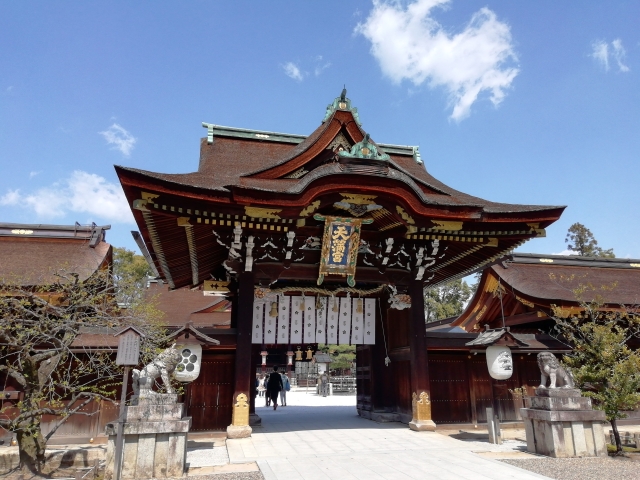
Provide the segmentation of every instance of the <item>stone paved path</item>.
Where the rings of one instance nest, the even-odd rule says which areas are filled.
[[[322,398],[302,392],[288,392],[288,407],[278,407],[277,412],[263,406],[261,398],[255,412],[262,417],[262,426],[255,427],[251,438],[226,440],[230,463],[257,462],[266,480],[327,480],[331,479],[396,480],[420,479],[457,480],[496,480],[509,479],[530,480],[547,478],[492,459],[484,458],[474,453],[472,447],[463,442],[432,432],[413,432],[405,425],[397,423],[380,424],[358,417],[355,407],[355,397],[338,396]]]

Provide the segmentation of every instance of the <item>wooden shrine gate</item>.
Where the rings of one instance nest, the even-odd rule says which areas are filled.
[[[187,415],[192,417],[191,431],[225,430],[231,422],[233,393],[235,373],[235,354],[208,354],[204,353],[199,377],[191,384],[187,388],[185,400]]]

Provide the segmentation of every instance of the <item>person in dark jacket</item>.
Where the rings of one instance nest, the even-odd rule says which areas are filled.
[[[267,396],[273,404],[273,409],[276,410],[278,405],[278,398],[280,391],[284,388],[281,376],[278,372],[278,367],[274,365],[273,369],[273,373],[269,376],[269,380],[267,386]]]

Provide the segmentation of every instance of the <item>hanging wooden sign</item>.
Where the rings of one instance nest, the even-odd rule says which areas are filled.
[[[317,214],[313,217],[320,221],[325,221],[325,226],[322,244],[320,265],[317,283],[319,286],[323,283],[325,275],[337,275],[346,276],[348,285],[355,286],[355,276],[358,250],[360,243],[361,224],[372,223],[373,219],[364,219],[324,216]]]

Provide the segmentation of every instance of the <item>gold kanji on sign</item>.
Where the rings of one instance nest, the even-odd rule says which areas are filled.
[[[355,286],[355,274],[358,250],[360,243],[361,224],[371,223],[372,219],[366,219],[335,217],[327,217],[317,214],[313,218],[321,221],[325,220],[325,225],[322,246],[318,285],[322,284],[325,275],[339,275],[347,277],[347,283],[351,286]]]

